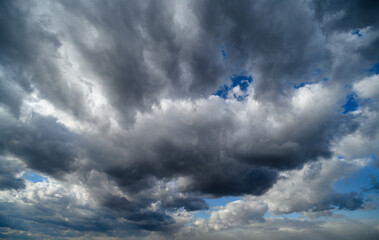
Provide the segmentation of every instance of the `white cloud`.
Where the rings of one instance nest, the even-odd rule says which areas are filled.
[[[357,93],[360,98],[378,98],[379,96],[379,76],[378,74],[374,74],[369,77],[365,78],[362,80],[355,83],[354,82],[353,88]]]

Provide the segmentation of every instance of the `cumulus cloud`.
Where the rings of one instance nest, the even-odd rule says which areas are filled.
[[[72,170],[72,165],[78,153],[76,143],[75,136],[62,125],[57,123],[55,118],[47,117],[43,117],[37,114],[33,115],[31,118],[24,122],[16,120],[8,115],[0,113],[1,124],[0,125],[0,129],[2,133],[0,151],[3,154],[12,154],[24,160],[28,167],[59,177],[61,174],[69,172]]]
[[[323,216],[331,216],[334,209],[345,210],[354,210],[365,207],[365,203],[361,193],[354,192],[342,193],[336,192],[333,186],[335,182],[370,163],[367,159],[356,160],[352,162],[342,159],[333,159],[327,161],[323,160],[307,164],[300,170],[294,170],[283,172],[278,181],[268,192],[261,196],[249,196],[242,199],[229,203],[222,207],[209,213],[209,219],[198,219],[193,222],[194,226],[202,228],[205,231],[223,230],[239,226],[250,225],[256,222],[262,222],[270,219],[263,216],[268,213],[278,216],[282,214],[297,213],[303,213],[303,215],[312,218],[317,218]]]
[[[376,72],[378,30],[377,4],[367,1],[254,1],[200,1],[111,1],[81,1],[1,1],[0,10],[0,189],[2,217],[0,221],[3,233],[22,237],[25,231],[32,230],[34,236],[64,236],[66,231],[76,237],[97,235],[115,237],[129,232],[138,237],[162,238],[154,231],[185,237],[195,232],[222,231],[228,236],[229,229],[245,226],[282,225],[264,216],[267,212],[276,215],[299,212],[308,217],[332,216],[334,210],[357,210],[365,207],[368,199],[360,192],[340,193],[333,188],[335,182],[369,165],[377,155],[378,135],[378,76]],[[224,196],[238,196],[243,198],[213,210],[205,199]],[[22,179],[22,174],[27,168],[48,179],[37,183]],[[355,102],[357,108],[350,112],[344,108],[347,95]],[[196,219],[193,213],[210,210],[209,219]],[[320,230],[320,222],[313,220],[303,228]],[[293,225],[278,227],[279,231],[292,232]]]

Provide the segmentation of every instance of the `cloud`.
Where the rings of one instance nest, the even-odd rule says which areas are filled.
[[[198,219],[193,222],[193,226],[205,228],[205,231],[220,230],[224,230],[230,228],[247,225],[253,222],[265,221],[263,216],[269,208],[265,203],[257,201],[252,201],[238,200],[233,202],[229,203],[215,211],[210,213],[210,217],[206,220],[202,219]]]
[[[367,160],[361,160],[349,161],[341,159],[335,159],[327,161],[321,161],[314,163],[307,164],[301,171],[296,170],[283,173],[282,178],[270,191],[266,193],[267,202],[270,212],[276,214],[297,212],[306,211],[317,212],[327,210],[336,209],[334,208],[353,210],[363,207],[363,198],[354,192],[346,193],[341,193],[335,192],[333,185],[338,180],[356,171],[367,164]]]
[[[334,30],[347,30],[365,28],[363,27],[372,26],[377,27],[379,18],[375,13],[379,6],[377,2],[368,0],[362,1],[352,1],[348,2],[342,1],[334,1],[325,0],[321,1],[313,1],[315,12],[317,17],[324,20],[329,21],[327,25],[330,28]],[[333,17],[330,19],[327,17]]]
[[[353,88],[357,93],[360,98],[373,98],[376,100],[377,97],[379,97],[379,85],[378,81],[379,77],[378,74],[375,74],[360,81],[355,83],[353,87]]]
[[[361,193],[352,192],[344,193],[336,192],[333,186],[336,181],[350,175],[353,172],[368,164],[366,160],[357,160],[352,162],[341,159],[333,159],[328,161],[324,160],[306,164],[301,170],[294,170],[283,172],[278,181],[264,194],[260,196],[249,196],[245,197],[241,200],[234,201],[210,212],[208,219],[197,219],[193,222],[194,228],[199,228],[205,231],[215,231],[228,229],[236,227],[249,226],[255,222],[271,221],[273,219],[264,215],[268,213],[278,216],[282,214],[297,213],[303,213],[303,215],[312,218],[316,218],[324,216],[333,216],[333,209],[346,210],[351,211],[365,207],[365,203]]]
[[[37,170],[57,177],[72,170],[72,165],[77,155],[77,151],[75,135],[70,132],[62,125],[58,124],[54,118],[49,117],[45,117],[35,114],[30,119],[25,122],[19,121],[5,114],[0,115],[1,120],[0,129],[3,134],[0,139],[1,146],[0,151],[3,154],[12,154],[24,160],[28,167],[32,168]]]
[[[25,186],[24,181],[21,177],[20,174],[23,168],[22,166],[23,165],[18,162],[5,157],[0,157],[0,188],[1,190],[8,189],[17,189],[24,188]]]
[[[354,31],[362,29],[368,29],[368,32],[362,36],[373,34],[375,35],[365,44],[358,48],[352,51],[360,57],[361,57],[363,62],[369,61],[369,63],[378,60],[377,58],[379,53],[376,47],[378,43],[379,39],[377,32],[379,25],[378,17],[376,13],[379,8],[378,2],[368,0],[362,1],[356,0],[347,2],[343,1],[335,1],[323,0],[321,1],[312,1],[311,5],[315,12],[315,18],[322,22],[322,28],[327,35],[336,33],[337,32],[349,32],[350,34]]]
[[[365,221],[349,220],[343,222],[337,221],[326,222],[318,221],[308,221],[284,218],[286,219],[272,219],[263,223],[255,223],[243,228],[235,228],[222,231],[206,232],[201,232],[196,234],[196,239],[229,239],[237,237],[240,239],[273,239],[277,240],[288,239],[302,239],[306,238],[313,239],[327,238],[344,239],[355,239],[361,237],[365,239],[376,239],[378,235],[377,221],[369,223]],[[194,239],[193,236],[185,236],[181,239]]]
[[[369,159],[377,157],[377,76],[369,71],[377,59],[376,43],[379,35],[375,6],[372,2],[286,1],[239,1],[233,4],[228,1],[177,2],[165,1],[78,1],[4,1],[0,3],[0,165],[1,211],[5,217],[0,220],[6,234],[21,234],[30,229],[37,236],[64,236],[68,231],[75,237],[97,234],[114,237],[130,232],[137,237],[163,237],[158,232],[180,236],[187,231],[225,230],[226,237],[230,229],[275,222],[283,232],[296,232],[294,226],[264,218],[267,212],[278,215],[299,212],[311,217],[332,216],[335,209],[356,210],[364,207],[367,199],[359,192],[342,193],[334,190],[333,183],[369,164]],[[211,211],[209,219],[193,219],[196,211],[210,210],[206,199],[224,196],[238,196],[243,198]],[[28,168],[49,180],[38,183],[22,180],[20,173]],[[343,112],[346,96],[354,96],[357,105],[355,110]],[[323,223],[314,221],[299,231],[318,233]],[[229,94],[216,94],[225,85]]]
[[[370,155],[374,156],[378,156],[377,144],[379,143],[378,127],[376,119],[378,118],[378,87],[377,85],[378,75],[372,75],[354,83],[353,90],[356,93],[358,101],[360,105],[359,109],[353,113],[354,115],[355,121],[359,122],[359,127],[351,133],[345,136],[339,141],[334,144],[334,152],[347,158],[362,158]]]

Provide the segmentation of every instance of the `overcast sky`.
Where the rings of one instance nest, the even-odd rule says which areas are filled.
[[[49,1],[45,0],[0,0],[0,238],[21,239],[251,239],[261,240],[308,239],[379,239],[379,5],[379,1],[359,0],[212,1],[84,0]]]

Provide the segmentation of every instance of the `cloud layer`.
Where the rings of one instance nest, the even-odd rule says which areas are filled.
[[[220,233],[227,238],[230,230],[262,225],[292,233],[287,237],[310,232],[315,234],[325,227],[318,217],[333,216],[333,212],[375,208],[375,202],[363,190],[339,192],[334,189],[334,183],[361,169],[377,165],[379,137],[378,112],[378,30],[377,4],[371,1],[237,1],[179,1],[84,1],[1,1],[0,20],[0,217],[1,237],[21,237],[29,230],[32,237],[92,237],[99,236],[120,237],[123,233],[139,237],[162,238],[162,233],[181,238],[211,238]],[[268,213],[276,216],[298,212],[310,221],[296,233],[295,222],[285,223],[281,220],[267,217]],[[205,199],[233,196],[242,198],[213,210]],[[41,182],[26,180],[25,171],[31,171],[47,178]],[[208,218],[197,218],[195,213],[208,211]],[[362,231],[376,223],[365,223],[356,231]],[[330,232],[341,231],[338,222]],[[263,240],[270,230],[261,232]],[[240,235],[246,237],[249,229]]]

